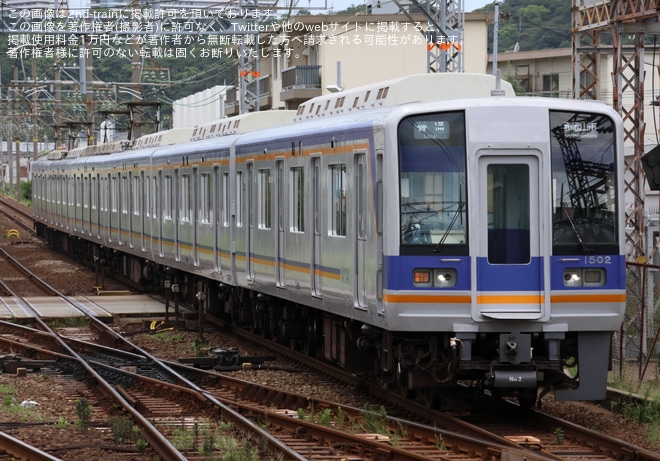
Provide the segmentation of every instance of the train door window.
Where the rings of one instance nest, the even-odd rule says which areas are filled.
[[[130,196],[129,187],[129,182],[127,177],[123,176],[121,178],[121,192],[120,190],[121,198],[121,210],[122,214],[128,214],[129,200]]]
[[[92,177],[91,194],[91,198],[90,203],[92,212],[96,212],[97,210],[98,196],[97,189],[98,185],[97,184],[97,179],[96,177]]]
[[[488,263],[493,264],[526,264],[530,262],[530,173],[528,164],[489,164],[487,168],[487,205],[488,227]]]
[[[270,229],[272,224],[272,198],[271,177],[271,173],[270,169],[260,169],[258,173],[258,227],[261,229]]]
[[[141,205],[141,201],[143,197],[143,194],[141,194],[140,180],[140,176],[133,176],[132,181],[132,185],[133,183],[131,194],[133,202],[132,209],[132,214],[137,216],[141,215],[142,208]]]
[[[111,213],[118,213],[119,199],[119,195],[118,178],[116,177],[112,177],[111,188]]]
[[[156,176],[151,177],[151,189],[152,193],[151,202],[151,207],[152,211],[151,214],[154,219],[158,219],[158,181]]]
[[[89,180],[88,176],[83,176],[82,180],[83,192],[83,218],[82,227],[83,231],[87,230],[88,232],[92,229],[87,228],[89,227],[90,206],[89,203],[90,199],[89,194],[90,189]]]
[[[143,180],[142,184],[144,185],[143,212],[143,218],[149,218],[151,213],[152,190],[151,185],[151,177],[147,176],[145,172],[142,173]]]
[[[229,227],[229,208],[230,192],[230,188],[229,173],[225,172],[223,175],[222,194],[222,211],[221,209],[222,217],[222,223],[224,227]]]
[[[188,222],[192,222],[192,191],[191,176],[188,174],[181,175],[180,208],[180,217],[182,221]]]
[[[346,236],[346,220],[347,216],[346,205],[346,191],[347,187],[346,180],[346,164],[340,164],[338,165],[331,165],[330,169],[331,175],[331,197],[329,222],[331,223],[330,231],[330,235],[337,236]]]
[[[243,180],[243,171],[238,171],[236,175],[236,224],[238,228],[243,226]]]
[[[211,187],[211,175],[208,173],[204,173],[200,175],[199,194],[199,199],[200,221],[203,223],[208,224],[212,222],[212,210]]]
[[[171,175],[165,175],[165,181],[164,188],[162,197],[163,203],[162,209],[163,219],[169,220],[173,219],[172,206],[173,187]]]
[[[74,219],[74,228],[77,230],[79,226],[79,222],[77,220],[81,207],[76,205],[79,201],[78,188],[80,187],[75,175],[70,178],[61,175],[58,180],[58,193],[59,197],[58,204],[61,217],[67,214]],[[72,211],[69,211],[68,208],[72,208]]]
[[[355,190],[357,195],[356,200],[357,216],[356,214],[357,234],[358,239],[363,239],[366,237],[365,232],[366,232],[365,223],[366,194],[365,189],[366,189],[365,166],[364,161],[365,153],[359,153],[356,157],[356,181]]]
[[[101,213],[103,213],[107,211],[107,195],[105,187],[105,182],[104,178],[99,177],[99,208]]]
[[[291,222],[290,227],[292,232],[305,232],[305,188],[304,167],[295,167],[291,169],[290,194],[289,207],[291,211]]]

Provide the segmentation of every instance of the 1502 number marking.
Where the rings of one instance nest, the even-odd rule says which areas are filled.
[[[584,258],[584,262],[585,264],[594,265],[611,264],[612,262],[612,257],[610,256],[601,256],[593,255],[591,256],[585,256]]]

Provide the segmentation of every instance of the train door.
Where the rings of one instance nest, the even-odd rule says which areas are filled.
[[[107,222],[109,231],[108,232],[108,241],[111,242],[113,241],[116,227],[115,217],[116,205],[116,190],[117,186],[116,182],[116,178],[109,174],[108,175],[108,186],[109,190],[108,197]]]
[[[477,290],[475,320],[486,317],[495,319],[522,320],[538,319],[543,316],[545,303],[544,278],[540,236],[541,203],[539,194],[540,174],[540,155],[533,151],[512,155],[505,155],[492,151],[486,151],[479,156],[478,203],[474,204],[479,217],[478,228],[478,248],[476,258]]]
[[[157,230],[158,236],[158,252],[160,257],[164,257],[164,247],[163,232],[164,228],[163,224],[165,205],[165,194],[170,193],[164,189],[164,185],[163,170],[159,170],[157,178],[157,189],[158,193],[156,194],[156,210],[157,216],[153,216],[157,220],[158,226]]]
[[[221,180],[220,169],[218,165],[214,165],[211,181],[211,192],[213,224],[214,227],[213,250],[214,271],[219,272],[221,271],[221,256],[220,252],[221,238],[220,234],[222,226],[224,220],[223,216],[224,210],[224,193],[225,191],[221,184]]]
[[[176,261],[180,261],[180,245],[179,240],[180,240],[181,210],[182,205],[181,200],[182,200],[180,182],[180,172],[178,168],[174,170],[174,175],[172,181],[173,192],[172,203],[172,216],[174,231],[174,255]]]
[[[376,152],[376,193],[375,212],[377,240],[377,250],[376,255],[377,261],[376,268],[376,298],[377,312],[381,315],[385,315],[385,309],[383,301],[383,228],[384,211],[383,209],[384,203],[383,192],[383,150]]]
[[[275,216],[276,221],[275,225],[276,231],[276,285],[279,287],[284,287],[285,283],[284,239],[284,210],[284,204],[283,200],[284,194],[284,163],[283,159],[276,159],[276,178],[275,182],[276,186],[275,199],[276,200],[275,207],[276,211]]]
[[[149,187],[145,177],[145,172],[141,170],[140,174],[140,178],[138,183],[139,191],[139,198],[138,203],[139,207],[140,237],[140,243],[142,251],[146,251],[146,239],[145,234],[146,220],[146,216],[148,213],[148,208]]]
[[[125,200],[127,192],[125,189],[125,179],[120,172],[118,173],[116,178],[117,182],[116,192],[117,192],[116,210],[117,220],[117,242],[120,247],[124,243],[123,239],[126,226],[126,224],[124,221],[124,213],[127,208],[125,206]]]
[[[254,267],[253,252],[254,230],[254,212],[255,208],[253,202],[254,198],[253,189],[253,183],[254,165],[251,161],[246,164],[246,182],[245,189],[246,221],[245,226],[247,234],[246,239],[246,272],[248,280],[254,280]]]
[[[126,197],[127,214],[128,222],[128,243],[130,248],[134,248],[134,242],[133,238],[135,230],[134,222],[134,218],[136,211],[136,204],[138,191],[136,182],[134,181],[137,179],[132,172],[129,172],[126,186],[127,188],[128,197]]]
[[[322,292],[321,265],[321,223],[322,213],[320,213],[321,207],[321,195],[322,187],[321,183],[320,156],[315,156],[311,158],[311,168],[312,178],[311,191],[312,234],[311,246],[312,244],[311,259],[311,292],[312,296],[321,297]]]
[[[82,204],[80,197],[81,188],[80,184],[82,180],[75,174],[66,180],[68,186],[65,190],[65,184],[63,180],[58,186],[62,188],[60,193],[58,193],[58,206],[62,206],[61,210],[66,209],[63,207],[67,207],[72,211],[69,215],[71,228],[76,232],[78,232],[81,226]]]
[[[101,207],[100,202],[100,177],[97,173],[95,176],[92,176],[92,190],[91,188],[92,196],[91,203],[93,215],[93,228],[92,232],[96,235],[96,238],[100,238],[100,211]]]
[[[355,188],[353,209],[354,208],[355,235],[354,262],[354,282],[353,286],[354,300],[354,307],[360,309],[366,309],[365,282],[365,258],[366,236],[366,186],[367,181],[365,157],[365,152],[358,152],[354,154],[353,164],[353,172]]]
[[[85,233],[85,192],[84,179],[82,173],[76,182],[76,213],[77,217],[76,222],[76,226],[82,235]],[[62,202],[66,204],[70,201],[69,195],[67,191],[64,195]]]
[[[191,207],[192,207],[190,216],[192,224],[193,255],[194,266],[199,266],[199,255],[198,246],[199,232],[198,228],[199,220],[199,214],[201,207],[199,196],[199,187],[198,168],[193,166],[191,182],[192,181],[191,187],[192,199]]]
[[[87,221],[87,232],[89,236],[93,236],[92,221],[93,223],[92,190],[92,179],[91,175],[87,174],[85,176],[85,213],[85,217]]]

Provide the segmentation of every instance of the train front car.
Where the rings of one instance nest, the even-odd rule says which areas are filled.
[[[497,98],[419,104],[414,111],[398,111],[390,120],[389,145],[398,152],[398,164],[387,165],[399,176],[384,179],[399,186],[385,188],[385,210],[398,210],[398,226],[385,242],[383,302],[387,313],[387,330],[398,334],[385,333],[379,348],[381,369],[407,393],[422,392],[429,406],[437,404],[440,388],[464,380],[490,390],[493,394],[517,396],[522,405],[532,405],[537,399],[538,389],[553,390],[559,400],[602,399],[605,393],[612,333],[621,325],[625,301],[625,263],[623,233],[622,124],[617,114],[602,103],[538,98]]]

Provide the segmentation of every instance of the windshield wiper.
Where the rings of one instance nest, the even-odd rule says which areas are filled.
[[[433,251],[435,253],[439,252],[444,243],[457,220],[461,213],[465,204],[464,202],[458,202],[458,208],[455,213],[452,219],[437,245],[436,246]]]
[[[582,237],[574,222],[569,214],[568,209],[566,202],[562,202],[561,205],[563,211],[570,224],[572,230],[581,247],[584,252],[590,252],[591,250],[582,238]]]

